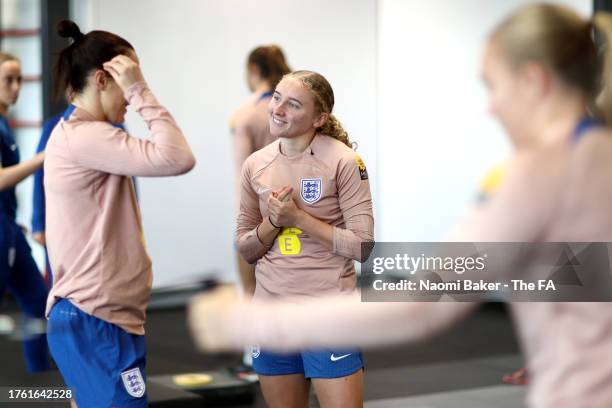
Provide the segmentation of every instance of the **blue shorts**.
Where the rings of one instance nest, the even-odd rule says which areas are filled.
[[[144,336],[130,334],[117,326],[92,316],[82,311],[65,299],[60,299],[53,307],[49,315],[47,339],[51,353],[67,385],[71,390],[79,408],[108,408],[112,407],[131,408],[148,408],[146,390],[146,377],[144,371],[146,360],[146,349]]]
[[[297,353],[286,354],[282,353],[274,353],[262,350],[257,346],[252,346],[253,368],[257,374],[268,376],[298,374],[303,374],[307,378],[338,378],[350,375],[358,371],[363,368],[363,360],[361,352],[356,349],[322,349]]]

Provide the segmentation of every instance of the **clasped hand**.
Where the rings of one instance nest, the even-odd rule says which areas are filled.
[[[293,187],[286,186],[281,189],[271,193],[268,199],[268,209],[271,222],[277,226],[285,227],[296,226],[298,218],[302,210],[297,207],[292,197]]]

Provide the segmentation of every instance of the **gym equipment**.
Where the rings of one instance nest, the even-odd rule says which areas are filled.
[[[171,389],[179,390],[197,394],[204,400],[205,404],[226,406],[240,404],[249,404],[254,401],[255,395],[256,383],[241,379],[225,370],[217,370],[193,373],[189,373],[169,375],[158,375],[148,376],[148,383],[155,383]]]

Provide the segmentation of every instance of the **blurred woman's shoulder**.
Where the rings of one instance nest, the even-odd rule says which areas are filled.
[[[254,114],[257,100],[257,95],[251,95],[248,99],[243,102],[230,116],[230,129],[234,129],[240,126],[249,121],[250,117]]]

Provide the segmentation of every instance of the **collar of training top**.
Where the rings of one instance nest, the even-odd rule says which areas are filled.
[[[595,127],[601,126],[600,121],[591,117],[585,116],[579,122],[576,126],[574,131],[572,135],[572,142],[577,143],[584,135],[587,131]]]
[[[72,113],[75,109],[76,108],[75,105],[71,104],[69,104],[67,108],[65,110],[62,117],[63,117],[64,121],[68,121]]]
[[[270,98],[273,94],[273,92],[272,91],[269,91],[262,93],[255,103],[256,106],[257,104],[265,99]]]
[[[284,158],[293,160],[307,155],[315,155],[315,152],[322,136],[318,133],[316,133],[308,147],[301,153],[293,156],[287,156],[281,152],[281,147],[280,140],[279,138],[278,145],[278,155]]]

